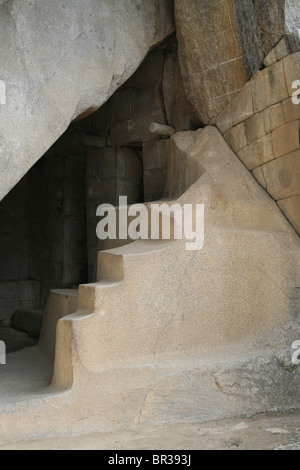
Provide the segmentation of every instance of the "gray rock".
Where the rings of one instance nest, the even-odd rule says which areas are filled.
[[[141,63],[151,47],[161,41],[174,30],[172,0],[137,0],[133,2],[129,0],[75,0],[71,1],[63,0],[11,0],[0,4],[0,48],[1,66],[0,79],[6,83],[6,105],[0,105],[0,201],[8,192],[63,133],[73,119],[81,115],[87,114],[98,108],[131,76]]]
[[[263,60],[277,44],[285,33],[298,28],[300,19],[300,4],[298,0],[275,0],[269,3],[262,0],[242,0],[211,2],[211,0],[175,0],[175,15],[181,68],[188,98],[194,106],[204,124],[213,123],[215,118],[252,76],[258,70],[263,66]]]

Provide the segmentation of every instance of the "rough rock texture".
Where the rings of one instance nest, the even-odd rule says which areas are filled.
[[[142,240],[99,254],[97,283],[80,286],[78,293],[74,290],[52,291],[46,309],[40,342],[37,349],[26,350],[10,357],[6,367],[1,371],[0,392],[0,438],[1,442],[51,435],[91,432],[95,430],[110,431],[123,427],[195,420],[206,420],[234,415],[251,414],[267,410],[299,407],[299,368],[291,363],[291,344],[299,334],[297,319],[297,286],[299,282],[299,239],[274,202],[258,184],[232,151],[215,128],[209,127],[203,130],[177,133],[171,138],[166,192],[173,202],[179,195],[178,204],[204,203],[206,208],[205,242],[202,250],[191,252],[184,250],[184,241]],[[54,356],[54,372],[50,388],[52,366],[45,353]]]
[[[263,0],[223,0],[219,1],[203,0],[175,0],[175,14],[182,72],[188,96],[205,125],[213,121],[216,116],[262,65],[265,57],[279,41],[285,32],[295,29],[299,26],[300,12],[300,5],[298,1],[275,0],[267,3]]]
[[[291,31],[295,29],[300,29],[300,24],[299,5],[299,1],[297,0],[286,0],[286,9],[285,14],[286,30],[287,32]]]
[[[235,98],[224,109],[217,118],[216,124],[230,146],[261,185],[279,205],[285,215],[300,235],[300,219],[299,204],[300,182],[300,104],[294,103],[292,99],[295,91],[293,84],[300,76],[300,43],[296,41],[290,42],[290,35],[286,35],[268,56],[271,65],[256,73]],[[287,55],[286,44],[290,46],[293,53]],[[294,32],[294,38],[298,38],[298,32]]]
[[[200,128],[201,122],[191,104],[187,99],[180,67],[178,55],[178,44],[174,41],[170,46],[165,58],[163,74],[163,80],[162,84],[165,110],[168,124],[174,127],[177,132],[187,130]]]
[[[80,115],[98,108],[132,75],[146,55],[150,47],[161,41],[174,30],[173,19],[173,2],[169,0],[140,0],[133,2],[129,0],[75,0],[71,2],[64,0],[9,0],[0,6],[0,36],[1,80],[5,81],[7,90],[7,104],[0,107],[0,200],[5,195],[66,129],[71,121]]]

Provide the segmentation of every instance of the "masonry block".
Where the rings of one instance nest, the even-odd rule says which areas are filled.
[[[272,135],[274,154],[276,158],[277,158],[290,153],[300,148],[300,136],[299,138],[300,121],[298,120],[289,123],[273,131]]]
[[[280,103],[266,109],[263,113],[264,121],[265,132],[266,134],[271,133],[271,132],[284,124],[284,116],[283,112],[282,103]]]
[[[289,98],[283,101],[283,107],[284,119],[286,123],[297,120],[300,120],[300,103],[298,104],[294,104],[291,98]]]
[[[292,96],[295,91],[293,87],[294,80],[295,81],[300,80],[300,52],[296,52],[283,59],[284,70],[287,88],[288,92],[288,96]]]
[[[236,154],[237,153],[242,149],[247,146],[247,139],[245,131],[245,124],[244,122],[232,128],[224,135],[224,137],[226,141],[233,150]]]
[[[254,112],[260,112],[271,106],[280,102],[288,97],[287,85],[286,84],[282,61],[280,61],[254,75],[251,81],[253,100],[254,108]]]
[[[274,159],[274,155],[271,137],[271,134],[269,134],[260,139],[254,142],[243,149],[238,153],[238,156],[242,162],[246,165],[247,168],[251,171],[261,165]]]
[[[267,190],[272,197],[277,201],[286,198],[300,195],[300,150],[272,161],[261,167],[264,179],[267,184]]]
[[[263,113],[257,113],[246,121],[244,123],[246,139],[247,140],[247,144],[250,144],[255,141],[260,139],[261,138],[265,135],[265,130],[264,117]]]

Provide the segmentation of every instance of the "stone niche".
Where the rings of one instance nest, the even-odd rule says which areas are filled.
[[[95,280],[95,263],[97,251],[96,224],[96,208],[104,202],[118,206],[119,196],[127,196],[129,204],[160,199],[164,191],[169,140],[152,135],[149,130],[150,123],[168,124],[178,131],[198,128],[200,124],[185,96],[177,52],[178,48],[175,36],[171,36],[168,40],[150,52],[138,70],[112,97],[103,107],[93,114],[72,123],[67,131],[31,169],[0,204],[0,321],[2,325],[10,325],[16,310],[30,311],[44,308],[50,289],[59,288],[74,288],[82,283]]]

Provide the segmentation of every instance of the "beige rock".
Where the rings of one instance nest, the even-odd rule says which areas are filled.
[[[280,210],[233,153],[215,128],[207,128],[196,132],[177,133],[171,140],[166,193],[180,205],[191,203],[205,204],[205,242],[202,250],[191,252],[185,250],[185,241],[139,241],[100,254],[98,261],[98,283],[80,286],[78,294],[71,291],[54,291],[49,298],[41,341],[37,348],[13,354],[7,367],[1,369],[0,436],[2,442],[39,437],[46,432],[48,436],[92,432],[100,428],[107,432],[124,427],[194,419],[205,420],[237,414],[258,412],[275,407],[299,406],[299,369],[282,367],[274,352],[274,346],[290,350],[292,340],[299,330],[295,321],[294,288],[299,279],[299,240]],[[53,372],[51,355],[55,351]]]
[[[173,48],[166,54],[163,73],[163,79],[162,83],[165,109],[168,124],[175,128],[176,132],[180,131],[200,128],[201,122],[197,116],[197,114],[188,100],[185,93],[185,89],[180,67],[178,56],[177,44],[174,44]]]
[[[267,190],[272,197],[277,201],[282,199],[300,195],[300,150],[272,161],[261,167],[262,173],[267,186]]]
[[[162,137],[162,138],[171,137],[175,132],[175,131],[174,127],[154,122],[151,122],[150,127],[149,125],[149,130],[151,134],[159,138]]]
[[[148,143],[144,143],[143,148],[143,168],[146,170],[158,169],[162,169],[166,170],[167,166],[169,151],[170,139],[160,140],[153,142]]]
[[[288,96],[292,96],[295,91],[295,89],[293,89],[293,85],[294,81],[299,80],[300,74],[300,52],[298,52],[291,55],[290,55],[284,59],[283,60],[286,83],[288,91]]]
[[[144,189],[144,201],[154,201],[162,198],[164,190],[165,182],[170,140],[160,140],[153,142],[143,144],[143,163],[144,177],[143,181]]]
[[[291,54],[299,51],[300,49],[300,31],[299,29],[295,29],[295,30],[285,35],[279,43],[275,48],[275,52],[277,60],[279,60]]]
[[[242,149],[246,147],[248,143],[248,141],[246,133],[245,123],[243,123],[231,128],[224,136],[224,137],[226,141],[233,150],[236,154],[237,153]]]
[[[233,115],[232,102],[230,102],[218,116],[216,120],[216,125],[221,134],[223,135],[233,127]]]
[[[300,29],[296,29],[288,33],[287,33],[265,59],[264,64],[267,66],[269,66],[276,62],[293,53],[299,51],[300,47]]]
[[[299,137],[300,121],[298,120],[289,123],[273,131],[272,135],[274,154],[276,158],[277,158],[290,153],[300,148],[300,135]]]
[[[265,130],[266,134],[267,134],[278,128],[283,125],[285,121],[283,112],[282,103],[277,104],[266,109],[263,113],[264,118]]]
[[[283,106],[284,118],[286,123],[297,120],[300,120],[300,104],[294,104],[290,98],[287,99],[283,101]]]
[[[251,172],[260,185],[265,189],[267,188],[266,181],[264,180],[264,176],[262,171],[262,167],[260,166],[256,168]]]
[[[247,141],[247,144],[251,144],[252,142],[256,141],[265,136],[266,133],[265,128],[264,116],[263,113],[258,113],[246,121],[245,122],[244,124],[246,137]]]
[[[263,165],[263,164],[272,160],[275,158],[274,154],[271,134],[269,134],[254,142],[243,149],[239,153],[238,151],[238,156],[242,162],[246,165],[247,168],[251,171],[259,166]]]
[[[287,87],[283,67],[283,62],[281,61],[257,73],[251,80],[253,97],[254,111],[258,112],[262,111],[271,106],[278,103],[288,97]]]
[[[237,124],[247,119],[253,115],[254,111],[253,105],[252,90],[251,84],[249,81],[243,88],[232,100],[232,113],[233,125]]]
[[[291,223],[294,227],[296,231],[300,234],[300,195],[285,199],[278,201],[278,204],[281,209],[287,218]]]
[[[268,67],[272,65],[276,62],[277,62],[277,58],[276,56],[275,49],[272,49],[272,50],[267,56],[264,61],[264,65]]]

